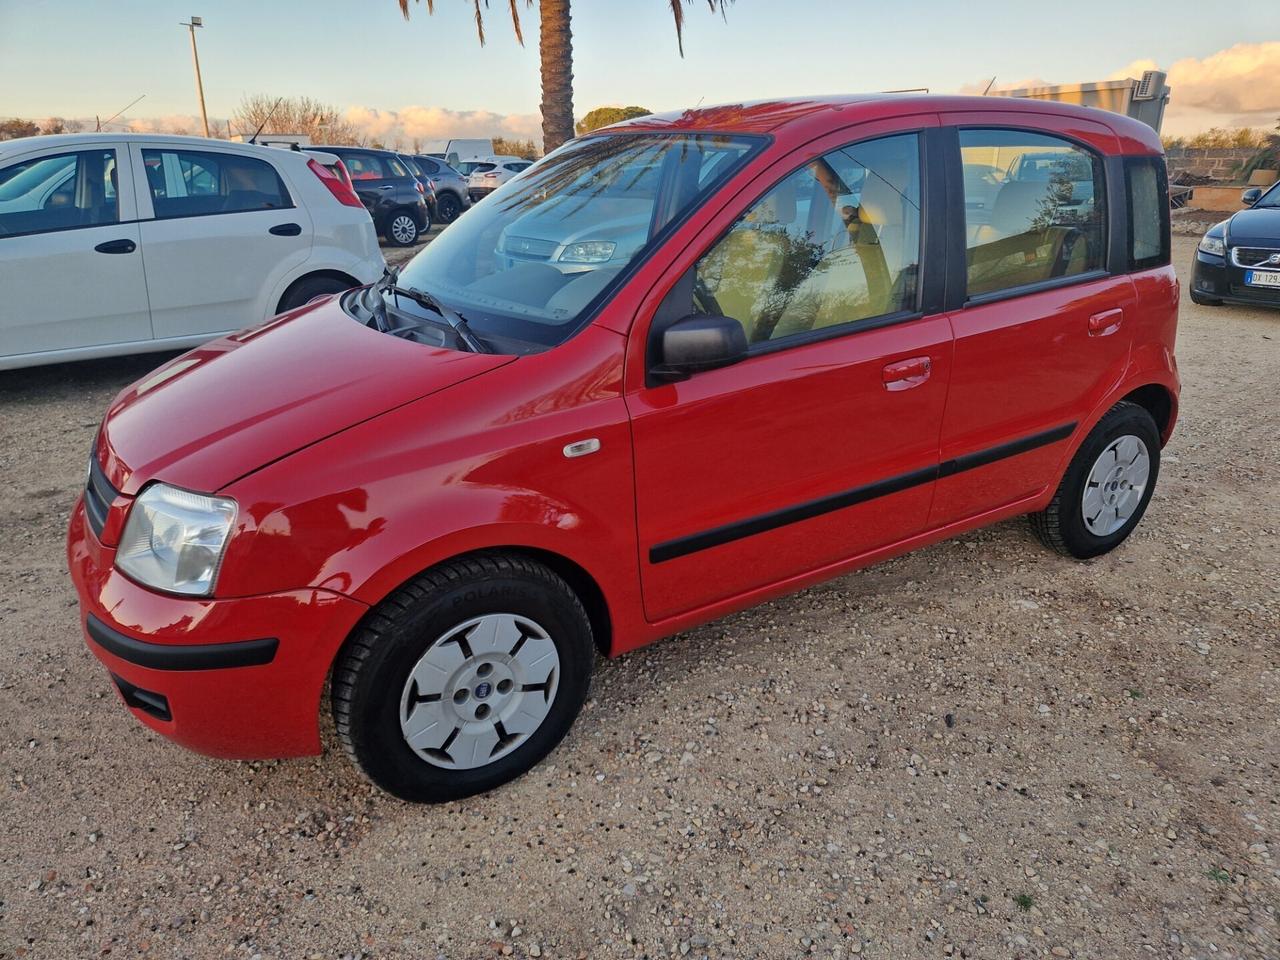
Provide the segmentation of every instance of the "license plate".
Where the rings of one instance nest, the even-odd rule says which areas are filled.
[[[1274,287],[1280,288],[1280,272],[1252,270],[1246,271],[1245,280],[1247,285]]]

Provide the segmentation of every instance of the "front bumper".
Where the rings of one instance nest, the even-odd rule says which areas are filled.
[[[197,752],[228,759],[259,759],[320,753],[319,714],[326,675],[340,647],[367,608],[359,602],[329,591],[310,589],[229,599],[185,598],[163,595],[135,584],[114,569],[114,549],[101,544],[87,525],[82,498],[72,513],[67,546],[69,570],[79,598],[81,619],[88,647],[109,671],[123,702],[144,725]]]
[[[1220,257],[1197,249],[1190,289],[1199,297],[1233,303],[1273,307],[1280,307],[1280,288],[1273,288],[1250,286],[1245,283],[1246,269],[1236,266],[1228,257]]]

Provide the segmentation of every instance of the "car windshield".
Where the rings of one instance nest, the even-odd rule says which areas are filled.
[[[578,330],[593,307],[609,295],[629,263],[646,253],[668,225],[684,215],[743,164],[762,141],[756,138],[717,134],[634,133],[597,136],[571,142],[506,182],[433,241],[401,271],[399,284],[426,292],[464,317],[474,332],[498,352],[529,352],[558,345]]]
[[[1280,208],[1280,183],[1276,183],[1260,197],[1261,198],[1252,205],[1256,208]]]

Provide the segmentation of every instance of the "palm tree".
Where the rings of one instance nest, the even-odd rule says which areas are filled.
[[[571,12],[569,0],[539,0],[543,135],[545,152],[554,149],[573,136]],[[682,30],[684,22],[684,6],[695,0],[668,0],[674,22],[680,54],[683,58]],[[484,12],[489,8],[489,0],[472,0],[480,45],[485,43]],[[519,13],[519,0],[507,0],[516,38],[523,47],[524,43]],[[727,6],[733,0],[706,0],[709,10],[724,15]],[[406,21],[410,14],[410,0],[397,0]],[[434,12],[434,0],[425,0],[429,15]],[[525,0],[525,6],[531,7],[534,0]]]

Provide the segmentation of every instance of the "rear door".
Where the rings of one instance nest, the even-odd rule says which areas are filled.
[[[900,122],[811,144],[766,177],[782,179],[738,208],[736,222],[705,231],[704,251],[667,296],[653,323],[694,313],[719,313],[742,322],[751,348],[747,360],[674,383],[646,383],[628,392],[635,456],[637,517],[646,615],[654,622],[769,586],[904,539],[924,529],[933,490],[951,354],[950,326],[921,269],[928,216],[922,208],[924,133]],[[927,128],[933,118],[913,119]]]
[[[106,140],[91,147],[29,153],[0,165],[0,340],[0,359],[34,353],[149,341],[152,335],[133,185],[130,180],[127,147]]]
[[[274,313],[276,304],[271,302],[284,278],[301,266],[310,254],[314,224],[305,208],[297,205],[275,165],[263,158],[230,151],[133,143],[132,150],[144,216],[140,232],[156,338],[211,335],[251,325]]]
[[[1063,119],[1015,114],[980,114],[969,117],[943,116],[952,154],[952,262],[948,298],[955,338],[955,363],[942,431],[940,477],[929,526],[943,526],[1032,497],[1057,479],[1056,471],[1074,429],[1123,373],[1132,340],[1126,317],[1137,303],[1132,284],[1122,270],[1113,270],[1109,248],[1116,207],[1124,208],[1118,169],[1104,160],[1103,151],[1115,148],[1114,136],[1103,126],[1073,119],[1062,133],[1048,133]]]

